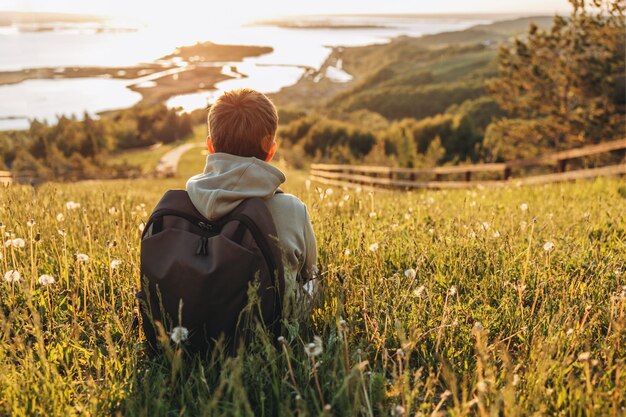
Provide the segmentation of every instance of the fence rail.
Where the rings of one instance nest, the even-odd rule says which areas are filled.
[[[374,166],[364,166],[329,164],[312,164],[310,174],[312,180],[331,185],[348,186],[357,185],[371,187],[397,188],[412,189],[416,188],[447,189],[464,188],[470,186],[497,186],[507,184],[509,180],[514,180],[516,184],[526,185],[541,184],[610,175],[626,175],[626,157],[618,164],[600,167],[567,171],[568,162],[577,159],[626,149],[626,138],[598,144],[549,154],[535,158],[511,161],[503,163],[492,163],[415,169]],[[513,169],[552,166],[555,172],[550,174],[512,178]],[[501,179],[472,180],[473,173],[496,173]],[[444,175],[463,175],[463,181],[455,180],[443,180]],[[425,175],[431,178],[424,179]]]

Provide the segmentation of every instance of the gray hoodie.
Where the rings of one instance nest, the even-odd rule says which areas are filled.
[[[224,153],[216,153],[208,156],[203,174],[194,175],[187,181],[186,188],[190,198],[197,210],[209,220],[215,220],[227,214],[239,205],[245,198],[256,197],[264,198],[275,223],[279,241],[282,247],[287,292],[297,290],[296,282],[303,283],[314,278],[316,263],[316,242],[309,215],[305,205],[296,197],[290,194],[275,194],[276,189],[285,181],[285,176],[280,170],[265,162],[253,157],[242,157]]]

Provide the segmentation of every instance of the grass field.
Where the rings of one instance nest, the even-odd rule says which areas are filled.
[[[206,364],[182,360],[181,351],[172,342],[159,360],[144,357],[139,333],[131,325],[136,314],[134,297],[139,281],[140,226],[165,189],[184,186],[184,179],[87,182],[63,185],[46,184],[37,189],[17,186],[0,189],[0,221],[5,243],[0,249],[0,397],[0,415],[247,416],[350,416],[422,416],[439,415],[520,416],[524,415],[621,416],[626,415],[626,187],[623,180],[613,179],[531,188],[413,193],[372,193],[307,186],[300,172],[284,189],[299,196],[309,206],[318,240],[323,289],[309,322],[288,322],[285,343],[276,348],[260,335],[244,354],[223,361],[218,356]],[[317,335],[323,349],[308,348]]]

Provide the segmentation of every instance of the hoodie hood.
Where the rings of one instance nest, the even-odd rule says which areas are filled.
[[[208,156],[203,174],[199,174],[192,177],[187,181],[186,188],[190,198],[197,210],[209,220],[217,220],[232,211],[245,199],[253,197],[267,198],[272,196],[276,190],[285,180],[285,176],[280,170],[265,162],[253,157],[242,157],[224,153],[216,153]]]

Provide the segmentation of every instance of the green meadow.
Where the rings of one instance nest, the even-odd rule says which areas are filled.
[[[260,331],[249,347],[231,359],[217,353],[206,362],[185,358],[183,348],[164,337],[164,354],[155,359],[144,355],[141,332],[132,325],[138,311],[134,295],[139,285],[140,228],[165,189],[184,187],[184,179],[91,181],[68,184],[47,183],[38,188],[16,185],[0,189],[3,244],[0,249],[0,415],[234,416],[520,416],[524,415],[617,416],[626,414],[626,187],[621,179],[607,179],[536,187],[420,192],[375,192],[330,188],[307,182],[305,173],[288,171],[287,190],[307,203],[318,239],[321,288],[310,317],[286,320],[282,343],[275,343]],[[182,159],[195,162],[200,171],[203,160],[196,149]]]

